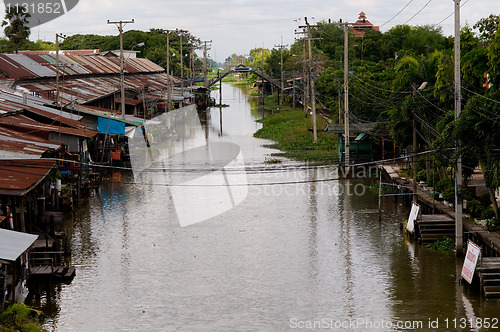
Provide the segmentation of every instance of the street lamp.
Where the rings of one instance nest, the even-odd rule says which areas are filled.
[[[140,42],[142,43],[139,43],[133,46],[131,50],[133,51],[135,47],[142,47],[146,44],[144,42]]]

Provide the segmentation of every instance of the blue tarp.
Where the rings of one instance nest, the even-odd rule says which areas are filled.
[[[98,131],[102,134],[117,134],[124,135],[125,133],[125,123],[114,120],[99,117],[98,120]]]

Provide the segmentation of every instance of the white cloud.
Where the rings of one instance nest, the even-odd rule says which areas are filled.
[[[135,19],[135,23],[126,26],[125,30],[133,29],[146,30],[153,28],[182,28],[188,30],[201,39],[213,40],[212,55],[216,52],[219,62],[230,53],[245,54],[252,48],[264,45],[269,48],[280,42],[281,35],[289,45],[295,39],[294,31],[298,24],[293,21],[301,18],[300,24],[304,24],[303,19],[307,15],[312,22],[331,19],[336,21],[340,18],[350,22],[355,21],[361,11],[365,12],[369,20],[376,25],[380,25],[389,20],[407,4],[408,0],[359,0],[355,2],[336,2],[320,0],[305,1],[293,0],[216,0],[211,1],[199,0],[167,1],[153,0],[134,1],[102,0],[82,0],[71,12],[32,31],[35,39],[39,28],[41,37],[53,41],[56,31],[67,34],[90,33],[109,35],[118,33],[116,27],[105,23],[109,20],[126,20]],[[436,24],[453,12],[454,5],[453,1],[432,1],[423,9],[428,0],[414,0],[404,11],[381,29],[385,31],[398,24],[403,24],[420,10],[423,10],[408,23],[413,25]],[[482,18],[490,15],[493,9],[490,0],[463,1],[462,16],[462,25],[466,22],[472,25]],[[444,35],[453,34],[453,16],[442,23]]]

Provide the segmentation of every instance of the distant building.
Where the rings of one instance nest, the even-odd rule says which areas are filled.
[[[366,31],[366,30],[373,29],[377,31],[381,31],[380,30],[378,26],[374,26],[371,22],[367,20],[365,12],[361,12],[358,19],[353,25],[352,27],[354,31],[355,36],[358,37],[363,37]]]

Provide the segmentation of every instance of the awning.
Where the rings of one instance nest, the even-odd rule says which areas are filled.
[[[35,241],[39,236],[25,233],[18,232],[2,229],[0,229],[0,260],[14,261],[30,247]]]
[[[114,134],[124,135],[125,133],[125,123],[119,121],[101,117],[99,117],[98,120],[98,130],[101,134],[105,134],[116,135]]]

